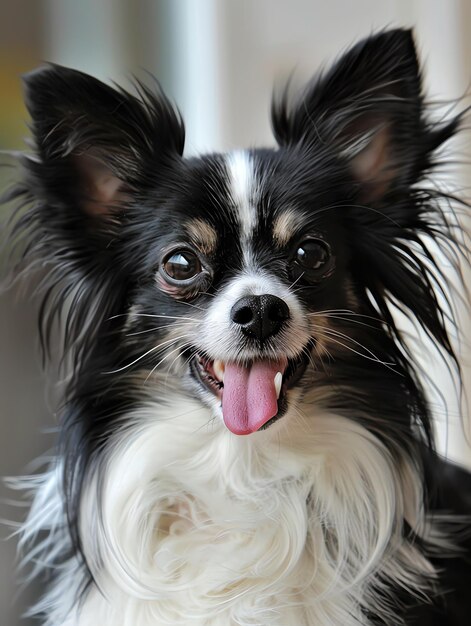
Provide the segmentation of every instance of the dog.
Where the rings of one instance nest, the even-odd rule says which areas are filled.
[[[422,92],[420,69],[411,30],[393,29],[377,33],[356,44],[294,97],[290,88],[273,99],[272,121],[277,147],[184,158],[184,126],[180,115],[161,91],[138,82],[133,94],[71,69],[49,64],[25,76],[26,102],[32,121],[34,152],[20,155],[22,178],[11,194],[19,207],[11,229],[25,265],[43,268],[41,332],[45,344],[58,317],[64,330],[64,360],[69,374],[61,413],[58,449],[46,472],[27,482],[35,495],[19,541],[34,575],[47,580],[47,590],[32,611],[47,626],[343,626],[350,625],[465,626],[471,613],[470,474],[437,455],[423,375],[397,321],[398,308],[429,336],[451,367],[460,370],[449,335],[450,290],[436,247],[452,260],[464,253],[455,223],[444,205],[454,200],[428,183],[440,159],[440,147],[459,130],[464,114],[433,121]]]

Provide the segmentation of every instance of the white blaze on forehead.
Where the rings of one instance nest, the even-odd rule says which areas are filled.
[[[238,215],[243,240],[249,239],[256,225],[256,210],[253,201],[255,182],[255,176],[252,157],[245,151],[234,151],[227,156],[227,163],[229,178],[229,187],[232,199]]]

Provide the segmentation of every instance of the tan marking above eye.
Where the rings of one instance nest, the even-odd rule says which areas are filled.
[[[215,252],[217,244],[217,234],[214,228],[207,222],[200,218],[195,218],[183,224],[188,234],[192,241],[203,254],[209,255]]]
[[[282,246],[287,244],[291,239],[295,232],[302,228],[302,227],[305,222],[305,217],[303,213],[291,209],[287,209],[278,215],[274,221],[273,228],[273,237],[277,245]]]

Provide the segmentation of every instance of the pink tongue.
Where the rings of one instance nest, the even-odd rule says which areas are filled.
[[[274,382],[275,375],[279,372],[283,373],[287,362],[263,361],[254,362],[248,368],[228,362],[225,367],[222,400],[223,419],[228,429],[235,434],[242,435],[253,433],[258,430],[278,412],[278,402]]]

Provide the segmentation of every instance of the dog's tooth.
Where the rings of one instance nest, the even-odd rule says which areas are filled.
[[[274,378],[274,382],[277,399],[279,398],[281,389],[282,381],[282,373],[278,371]]]
[[[225,367],[223,362],[219,360],[215,360],[213,363],[213,370],[218,380],[222,382],[224,381],[224,373]]]

